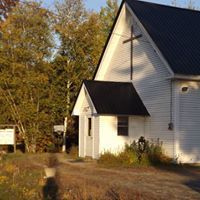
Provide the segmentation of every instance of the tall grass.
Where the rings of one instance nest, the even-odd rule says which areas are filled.
[[[124,150],[121,152],[117,154],[112,153],[108,151],[103,153],[100,157],[98,161],[99,164],[110,167],[130,167],[145,166],[166,165],[170,164],[173,160],[167,156],[163,153],[162,142],[159,141],[159,139],[155,142],[150,142],[146,140],[145,141],[143,145],[144,145],[142,151],[141,151],[139,142],[133,141],[133,143],[129,144],[125,144]]]

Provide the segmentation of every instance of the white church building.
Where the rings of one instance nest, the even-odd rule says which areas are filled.
[[[195,163],[200,162],[200,24],[200,12],[191,10],[133,0],[124,0],[121,5],[111,32],[104,49],[93,80],[84,80],[73,110],[73,115],[79,116],[79,156],[84,157],[89,156],[96,159],[105,151],[117,152],[123,149],[125,143],[130,143],[142,136],[149,140],[156,140],[158,137],[163,143],[163,147],[166,154],[179,161],[185,163]]]

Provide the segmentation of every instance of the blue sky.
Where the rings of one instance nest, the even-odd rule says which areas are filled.
[[[85,4],[87,8],[95,10],[99,10],[102,6],[105,6],[106,2],[106,0],[85,0]],[[158,3],[171,5],[172,0],[144,0],[146,1]],[[44,5],[49,8],[51,8],[53,4],[54,0],[42,0],[44,1]],[[183,6],[181,5],[185,5],[188,0],[177,0],[178,5]],[[200,6],[200,0],[192,0],[197,4],[194,5],[199,6]],[[121,0],[118,1],[121,2]],[[60,0],[56,0],[58,1]]]

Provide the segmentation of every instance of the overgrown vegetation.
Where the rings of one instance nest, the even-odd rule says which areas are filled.
[[[71,135],[77,134],[76,120],[70,116],[76,96],[83,79],[87,79],[92,77],[107,37],[118,9],[117,0],[107,0],[107,5],[98,12],[87,10],[83,0],[62,0],[56,3],[53,11],[42,7],[42,4],[35,0],[24,1],[12,0],[4,0],[0,2],[0,85],[0,124],[16,124],[20,137],[24,142],[28,152],[42,152],[52,147],[52,126],[58,124],[63,124],[65,116],[67,119],[67,133],[70,139],[77,138]]]
[[[20,138],[24,143],[28,152],[42,152],[52,148],[52,127],[56,124],[63,124],[64,118],[67,117],[67,133],[71,140],[74,137],[77,143],[77,137],[71,136],[77,134],[77,121],[70,116],[79,88],[83,79],[88,79],[92,77],[99,60],[101,52],[109,33],[118,10],[118,0],[107,0],[105,6],[101,8],[99,12],[88,10],[84,4],[84,0],[61,0],[56,3],[53,10],[42,7],[42,4],[35,0],[24,1],[16,0],[1,0],[0,3],[0,91],[0,124],[15,124],[17,125]],[[188,7],[193,9],[194,5],[194,1],[189,0]],[[176,5],[176,0],[173,4]]]
[[[198,185],[200,176],[199,171],[199,167],[175,166],[170,166],[166,168],[144,167],[112,169],[105,169],[98,165],[94,161],[90,162],[71,162],[71,156],[68,161],[66,155],[62,154],[23,154],[18,152],[17,154],[9,154],[0,156],[0,199],[3,200],[82,200],[119,200],[142,199],[146,200],[153,199],[184,199],[186,193],[189,200],[190,199],[199,199],[199,193],[195,191]],[[46,167],[52,167],[56,169],[55,177],[47,178],[45,171]],[[188,183],[194,183],[189,186]]]
[[[26,200],[28,199],[32,200],[37,199],[41,199],[42,194],[37,191],[40,191],[44,183],[43,176],[43,169],[38,166],[33,166],[31,162],[27,160],[27,156],[24,154],[19,153],[17,154],[4,155],[1,161],[0,162],[0,199],[4,200],[9,199],[17,199]]]
[[[135,193],[124,189],[116,184],[102,185],[102,183],[98,181],[91,181],[89,177],[81,178],[82,174],[77,177],[73,177],[75,173],[70,171],[70,165],[61,163],[58,160],[58,158],[64,159],[63,155],[55,154],[23,154],[18,152],[17,154],[9,154],[1,156],[0,165],[0,199],[3,200],[13,199],[18,200],[62,200],[85,200],[89,199],[93,200],[98,199],[107,200],[112,200],[119,199],[117,200],[129,199],[134,194],[136,197],[139,193],[137,192]],[[56,167],[56,177],[46,178],[44,172],[46,167]],[[70,155],[69,159],[70,157],[74,155]],[[71,168],[74,170],[74,167]]]
[[[106,152],[101,155],[99,160],[98,161],[99,164],[110,167],[129,167],[146,166],[167,165],[172,163],[172,159],[166,156],[163,152],[162,146],[162,142],[159,141],[159,139],[155,142],[150,142],[141,137],[138,141],[139,142],[133,141],[133,143],[131,144],[126,144],[123,151],[115,154],[108,151]],[[141,138],[142,139],[143,139],[142,143],[140,143]]]

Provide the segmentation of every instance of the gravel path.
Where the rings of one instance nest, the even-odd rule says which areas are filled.
[[[188,167],[154,168],[119,169],[101,168],[95,161],[81,162],[74,162],[61,156],[57,156],[60,163],[58,167],[59,180],[59,184],[62,190],[77,192],[81,195],[84,193],[87,197],[90,196],[97,199],[142,199],[175,199],[186,200],[193,199],[191,200],[200,199],[200,167]]]

